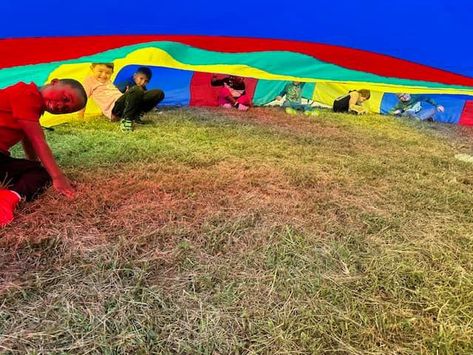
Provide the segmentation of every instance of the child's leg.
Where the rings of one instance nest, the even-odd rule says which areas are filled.
[[[424,108],[415,114],[415,116],[416,118],[422,121],[427,120],[431,118],[435,115],[436,111],[436,109],[434,108]]]
[[[29,201],[33,199],[51,184],[51,179],[49,175],[39,162],[22,159],[17,159],[5,156],[0,154],[0,180],[6,184],[8,189],[15,191],[22,197]]]
[[[158,89],[152,89],[154,90],[149,90],[144,93],[142,103],[142,112],[147,112],[151,110],[155,107],[164,99],[165,95],[163,91]]]
[[[0,189],[0,227],[7,225],[14,219],[14,212],[19,202],[22,196],[27,200],[31,200],[35,197],[51,184],[51,180],[49,175],[39,162],[22,159],[16,159],[0,154],[0,180],[3,186]]]
[[[115,103],[112,113],[117,116],[128,121],[132,121],[139,117],[141,111],[143,98],[144,94],[144,90],[138,86],[134,86],[122,95]]]
[[[20,196],[15,192],[10,190],[4,189],[0,189],[0,227],[4,227],[13,221],[14,217],[14,212],[17,206],[20,201]]]
[[[304,105],[300,103],[296,102],[291,102],[290,105],[290,107],[298,111],[305,111],[307,105]]]

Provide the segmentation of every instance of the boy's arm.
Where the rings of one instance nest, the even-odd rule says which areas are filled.
[[[358,104],[358,101],[360,97],[360,94],[357,92],[355,91],[350,93],[349,106],[349,111],[353,111],[359,114],[364,113],[368,112],[367,111],[363,106]]]
[[[397,115],[403,112],[403,107],[402,103],[399,102],[389,110],[389,114],[392,114]]]
[[[25,136],[22,141],[22,144],[26,159],[33,161],[39,160],[38,159],[38,157],[32,145],[30,140]]]
[[[44,167],[52,178],[54,188],[67,197],[71,198],[74,196],[75,190],[69,181],[65,176],[57,164],[49,147],[46,141],[43,130],[40,125],[39,122],[23,120],[17,120],[30,143],[32,148],[40,159]]]
[[[442,112],[446,111],[445,110],[444,106],[438,104],[435,100],[430,97],[425,97],[424,100],[425,101],[436,107],[437,111]]]

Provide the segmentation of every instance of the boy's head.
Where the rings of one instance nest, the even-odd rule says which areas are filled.
[[[410,101],[411,97],[412,96],[408,93],[398,93],[397,96],[399,100],[403,102],[407,102]]]
[[[370,90],[364,89],[360,89],[362,90],[358,90],[359,96],[360,94],[360,98],[359,101],[361,102],[365,102],[363,101],[369,100],[371,95]]]
[[[242,83],[244,80],[244,78],[239,76],[230,75],[229,78],[229,80],[233,81],[235,83]]]
[[[291,83],[295,86],[298,86],[302,83],[298,81],[294,81]]]
[[[152,75],[152,74],[151,70],[147,67],[139,67],[133,76],[133,79],[136,85],[142,87],[148,84],[151,79]]]
[[[112,63],[92,63],[91,66],[92,74],[95,79],[102,83],[104,83],[109,82],[114,70],[114,64]]]
[[[77,80],[71,79],[53,79],[50,83],[40,88],[40,92],[43,99],[45,112],[46,111],[53,114],[64,114],[78,111],[85,107],[87,100],[87,95],[82,85]]]

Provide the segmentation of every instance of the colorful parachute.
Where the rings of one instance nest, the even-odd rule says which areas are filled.
[[[368,0],[355,4],[351,1],[342,0],[335,3],[302,0],[296,4],[278,4],[267,1],[257,2],[241,1],[231,8],[227,4],[211,0],[203,4],[176,3],[168,4],[145,0],[130,7],[107,0],[78,2],[68,10],[60,6],[60,1],[51,0],[49,6],[18,9],[13,3],[0,5],[3,14],[21,13],[22,21],[14,17],[0,29],[0,88],[21,81],[33,81],[40,85],[55,77],[67,77],[83,80],[92,62],[113,62],[115,66],[114,80],[118,81],[132,74],[138,66],[146,65],[153,69],[153,79],[149,86],[162,88],[167,95],[163,105],[216,105],[215,93],[210,86],[210,72],[246,76],[248,91],[257,106],[271,102],[286,82],[295,80],[310,83],[304,87],[304,97],[330,106],[334,99],[352,89],[366,88],[373,92],[368,108],[373,112],[387,113],[395,103],[395,93],[405,92],[427,95],[445,108],[445,112],[437,112],[436,121],[473,125],[473,66],[470,55],[469,42],[473,31],[468,22],[473,3],[463,0],[447,4],[442,0],[404,4]],[[44,116],[43,125],[55,125],[71,117]],[[87,113],[98,113],[98,109],[90,102]]]

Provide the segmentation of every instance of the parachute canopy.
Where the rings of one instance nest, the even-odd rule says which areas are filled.
[[[435,120],[452,123],[473,124],[473,64],[471,60],[469,44],[473,31],[468,22],[473,9],[473,3],[464,0],[447,3],[443,0],[409,3],[368,1],[356,2],[341,0],[335,4],[324,1],[303,1],[278,5],[268,1],[253,2],[240,0],[236,5],[207,0],[205,4],[182,2],[166,3],[144,0],[132,5],[106,0],[98,2],[86,0],[64,8],[62,1],[52,0],[45,5],[20,8],[12,2],[1,3],[0,8],[4,14],[21,14],[21,18],[6,15],[6,21],[0,30],[0,87],[5,87],[19,81],[32,81],[40,85],[56,77],[67,77],[82,80],[88,75],[92,62],[114,62],[114,82],[131,75],[138,66],[149,66],[154,73],[150,86],[165,89],[165,105],[215,105],[214,93],[209,85],[210,72],[246,76],[248,90],[255,105],[270,103],[288,80],[306,82],[304,97],[330,106],[334,99],[350,90],[364,88],[373,91],[368,108],[373,112],[387,113],[395,103],[397,92],[427,95],[446,110],[438,113]],[[43,120],[46,125],[58,123],[56,118],[47,115]],[[98,113],[92,102],[87,112]]]

